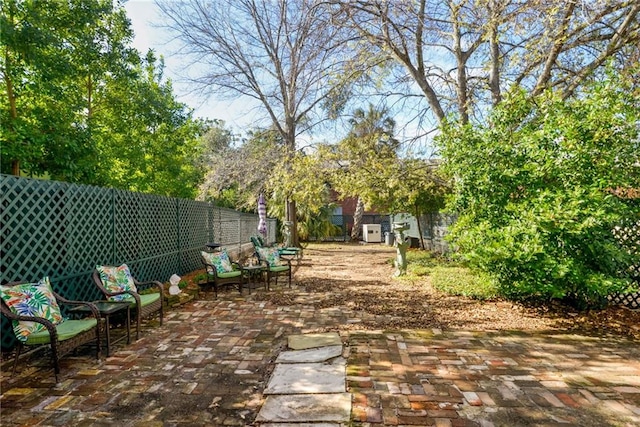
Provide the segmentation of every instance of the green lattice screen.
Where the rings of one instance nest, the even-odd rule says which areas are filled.
[[[0,175],[1,224],[0,229],[0,283],[18,280],[34,281],[48,275],[55,290],[69,299],[94,300],[101,297],[90,277],[97,264],[117,265],[127,263],[138,281],[157,280],[166,282],[173,273],[182,274],[202,268],[199,253],[207,242],[215,241],[224,245],[232,245],[247,242],[257,226],[257,216],[215,207],[208,203],[136,193],[104,188]],[[3,350],[11,348],[15,339],[9,323],[3,316],[1,344]],[[275,234],[275,220],[269,220],[270,236]]]

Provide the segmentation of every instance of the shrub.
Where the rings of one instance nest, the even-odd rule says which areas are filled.
[[[613,194],[616,189],[640,188],[640,170],[638,166],[640,110],[640,98],[627,83],[610,76],[579,99],[567,102],[550,94],[531,100],[522,93],[514,94],[495,110],[487,126],[446,126],[439,139],[448,173],[455,179],[455,194],[448,206],[459,214],[449,236],[461,257],[471,266],[487,273],[496,283],[501,294],[511,298],[568,298],[581,307],[600,306],[607,294],[632,288],[628,267],[640,263],[640,254],[622,246],[612,233],[615,227],[627,221],[640,219],[639,211],[624,199]]]

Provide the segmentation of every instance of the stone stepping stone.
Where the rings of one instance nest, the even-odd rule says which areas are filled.
[[[330,332],[328,333],[321,333],[297,335],[292,335],[288,337],[288,347],[293,350],[301,350],[320,347],[342,345],[342,342],[338,333],[334,332]]]
[[[306,394],[331,393],[341,393],[346,391],[345,379],[346,361],[342,358],[330,364],[316,363],[277,364],[266,389],[262,392],[266,395],[279,394],[291,394],[295,395]]]
[[[342,392],[344,393],[298,395],[290,395],[268,396],[255,421],[262,423],[266,422],[279,423],[325,423],[329,422],[340,423],[346,423],[350,421],[351,403],[351,393]]]
[[[341,423],[310,422],[298,423],[274,423],[268,422],[270,423],[261,423],[259,427],[342,427],[345,425]]]
[[[331,359],[333,359],[342,355],[342,345],[334,345],[332,346],[299,350],[287,351],[280,353],[276,360],[276,363],[288,364],[297,363],[316,363],[325,362]]]

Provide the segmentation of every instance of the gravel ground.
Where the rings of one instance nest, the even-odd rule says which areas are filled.
[[[532,331],[555,330],[570,331],[602,336],[612,336],[640,340],[640,312],[617,306],[611,306],[604,310],[579,312],[572,308],[559,304],[546,307],[527,306],[505,300],[479,301],[464,297],[447,295],[434,289],[431,285],[428,276],[418,283],[408,283],[392,278],[394,270],[391,261],[395,256],[395,249],[381,244],[326,243],[309,245],[295,271],[295,280],[304,295],[287,292],[274,292],[263,294],[260,298],[284,305],[300,303],[311,304],[318,308],[343,307],[353,310],[361,310],[371,314],[369,321],[355,325],[344,325],[345,329],[371,329],[440,328],[444,330],[473,330],[486,331],[501,330]]]

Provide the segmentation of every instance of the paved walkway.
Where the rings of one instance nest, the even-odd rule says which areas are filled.
[[[89,351],[63,358],[61,380],[56,386],[52,372],[39,361],[23,362],[14,378],[6,365],[2,369],[0,425],[12,426],[253,426],[266,397],[263,393],[290,335],[338,331],[345,350],[347,391],[352,395],[351,424],[366,426],[427,425],[444,426],[524,426],[528,425],[625,426],[640,425],[640,345],[629,341],[569,335],[490,332],[445,332],[438,330],[370,331],[345,330],[340,326],[357,324],[362,315],[343,307],[316,310],[306,305],[273,306],[255,299],[259,292],[242,296],[230,291],[221,293],[218,301],[196,301],[168,311],[163,327],[145,327],[140,340],[130,345],[118,344],[110,357],[97,363]],[[295,288],[286,292],[298,296],[303,290]]]

